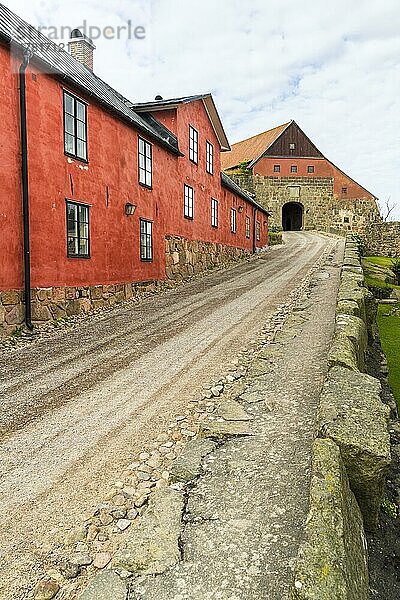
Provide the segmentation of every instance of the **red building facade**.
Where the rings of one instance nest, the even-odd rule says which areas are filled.
[[[220,152],[230,148],[210,94],[134,106],[65,52],[56,56],[41,52],[31,56],[25,75],[26,99],[31,281],[33,322],[86,310],[132,296],[137,282],[152,282],[198,272],[200,268],[192,251],[200,240],[208,255],[207,260],[221,262],[268,245],[268,213],[220,171]],[[20,80],[18,75],[23,59],[22,48],[13,44],[15,15],[1,6],[2,16],[11,23],[0,30],[1,122],[0,139],[1,163],[0,216],[1,220],[0,325],[7,331],[23,321],[24,253],[24,234],[22,209],[21,140]],[[167,265],[175,248],[180,262]],[[197,137],[194,145],[193,131]]]

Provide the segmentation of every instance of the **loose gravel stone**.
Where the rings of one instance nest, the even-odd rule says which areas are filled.
[[[42,581],[38,583],[36,587],[34,592],[34,596],[35,600],[51,600],[55,597],[58,592],[60,588],[59,584],[54,580],[48,580],[46,581]]]
[[[71,562],[76,565],[81,566],[86,566],[90,565],[93,561],[93,559],[87,554],[79,553],[75,553],[71,558]]]
[[[108,565],[111,560],[112,557],[110,553],[103,552],[97,553],[95,553],[93,561],[93,566],[98,569],[102,569]]]
[[[128,519],[119,519],[116,524],[117,527],[122,531],[126,530],[131,524],[131,521]]]

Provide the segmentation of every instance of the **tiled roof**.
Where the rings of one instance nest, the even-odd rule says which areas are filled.
[[[253,197],[251,196],[238,185],[225,173],[221,171],[221,182],[222,186],[223,186],[246,200],[258,209],[267,215],[271,215],[265,208],[255,201]]]
[[[67,52],[51,41],[32,26],[27,23],[2,4],[0,4],[0,39],[20,50],[28,48],[33,49],[33,59],[45,64],[48,71],[58,77],[76,87],[87,95],[96,99],[102,106],[115,113],[125,121],[131,124],[142,133],[174,153],[179,154],[177,138],[163,126],[154,127],[151,121],[144,118],[129,107],[129,101],[75,59]]]
[[[245,161],[252,161],[256,159],[268,148],[269,148],[290,124],[290,122],[288,122],[242,141],[231,145],[231,151],[223,153],[221,156],[221,166],[223,170],[235,167]]]

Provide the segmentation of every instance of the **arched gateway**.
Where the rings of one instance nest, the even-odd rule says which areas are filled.
[[[284,231],[297,231],[302,229],[303,223],[303,216],[304,208],[302,204],[298,202],[289,202],[284,204],[282,208],[282,226]]]

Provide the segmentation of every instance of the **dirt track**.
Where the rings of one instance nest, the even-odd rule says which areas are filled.
[[[50,548],[57,531],[78,522],[87,508],[97,503],[109,483],[129,460],[131,455],[164,429],[171,417],[180,413],[190,398],[199,393],[203,385],[219,377],[243,345],[252,338],[265,320],[289,295],[332,241],[316,234],[298,232],[288,235],[286,246],[275,249],[265,257],[204,278],[165,294],[146,299],[134,308],[116,310],[106,318],[0,356],[0,523],[0,598],[18,600],[21,596],[15,590],[34,576],[35,557]]]

